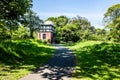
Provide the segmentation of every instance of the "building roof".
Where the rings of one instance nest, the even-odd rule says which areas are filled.
[[[51,21],[46,21],[45,20],[44,25],[53,25],[53,22]]]

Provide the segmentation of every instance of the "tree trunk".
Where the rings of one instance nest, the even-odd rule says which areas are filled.
[[[30,29],[30,38],[34,38],[33,35],[33,31],[34,30]]]

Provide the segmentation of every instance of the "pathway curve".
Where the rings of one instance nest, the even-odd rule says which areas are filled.
[[[54,56],[43,66],[38,69],[30,74],[20,79],[21,80],[72,80],[70,79],[75,65],[75,57],[72,51],[63,46],[58,44],[54,44],[55,48],[56,46],[56,51]]]

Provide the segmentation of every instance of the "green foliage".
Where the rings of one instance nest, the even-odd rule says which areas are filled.
[[[115,4],[117,5],[114,5],[109,8],[108,9],[106,13],[104,15],[104,21],[107,23],[106,28],[110,29],[109,30],[108,39],[113,41],[116,42],[120,42],[120,4]]]
[[[30,33],[29,32],[28,28],[21,25],[18,29],[13,32],[12,39],[24,39],[28,38]]]
[[[35,37],[33,35],[35,31],[38,31],[43,23],[43,21],[38,17],[34,11],[30,10],[29,11],[28,13],[24,15],[24,20],[22,21],[22,25],[23,24],[29,28],[30,33],[30,37],[33,38]]]
[[[74,74],[73,75],[73,80],[75,79],[76,80],[91,80],[95,79],[96,80],[100,80],[119,79],[120,77],[120,71],[119,73],[120,67],[120,44],[116,43],[112,43],[98,42],[88,41],[90,42],[83,42],[77,43],[73,46],[70,46],[70,48],[74,50],[76,54],[76,69]]]
[[[12,32],[17,29],[20,23],[23,18],[24,14],[32,7],[32,0],[1,0],[0,3],[0,25],[1,23],[5,25],[3,26],[6,30],[6,32],[9,32],[10,37],[9,38],[11,38],[13,33]],[[7,38],[9,37],[5,37]]]
[[[65,42],[71,41],[75,42],[79,40],[80,36],[80,34],[78,32],[78,27],[77,29],[76,25],[70,24],[65,26],[64,25],[63,32],[63,38]]]
[[[59,16],[57,19],[57,26],[60,27],[64,27],[68,22],[68,18],[65,16]]]
[[[95,33],[91,35],[92,39],[90,40],[102,41],[106,41],[107,31],[104,29],[97,28],[96,30],[95,28]]]
[[[109,23],[120,17],[120,4],[116,4],[108,8],[107,12],[104,14],[104,17],[105,21]]]
[[[0,0],[0,17],[1,19],[14,20],[19,20],[24,14],[25,13],[28,11],[31,6],[31,4],[32,0]]]
[[[0,79],[5,80],[7,79],[12,80],[17,80],[21,77],[27,74],[31,71],[39,67],[45,63],[49,58],[51,58],[54,53],[55,50],[54,47],[51,46],[47,44],[45,44],[37,40],[17,40],[7,41],[8,40],[0,42]]]
[[[4,28],[5,24],[4,21],[0,21],[0,40],[9,39],[10,37],[9,33],[5,27]]]
[[[73,41],[71,42],[84,41],[90,40],[94,40],[98,41],[96,40],[104,41],[106,40],[106,36],[107,32],[105,29],[96,29],[93,25],[92,27],[90,23],[86,18],[78,16],[76,17],[71,18],[71,19],[64,16],[60,16],[58,17],[50,17],[46,20],[50,20],[54,22],[56,34],[56,39],[54,40],[58,43],[62,41],[62,42],[66,42]]]
[[[95,29],[94,27],[90,25],[90,23],[86,18],[78,16],[70,19],[71,18],[67,18],[66,16],[61,16],[57,17],[50,17],[46,20],[50,20],[54,22],[56,34],[56,41],[57,43],[62,41],[63,42],[68,42],[70,41],[75,42],[83,40],[94,40],[93,37],[95,37],[90,35],[96,34],[95,33]]]

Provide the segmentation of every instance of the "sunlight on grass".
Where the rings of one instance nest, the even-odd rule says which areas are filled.
[[[67,46],[71,49],[76,50],[83,47],[92,45],[102,43],[99,41],[87,41],[85,42],[79,42],[74,44],[74,46]]]
[[[0,52],[1,50],[0,59],[0,80],[17,80],[25,75],[27,75],[29,73],[42,65],[52,57],[55,51],[55,48],[49,44],[45,44],[37,40],[32,40],[33,39],[29,40],[12,40],[12,42],[8,41],[1,42],[0,45]]]
[[[4,65],[0,64],[0,80],[17,80],[24,75],[28,74],[30,71],[26,68],[30,68],[28,67],[33,68],[34,66],[33,65],[29,66],[25,65],[27,66],[24,65],[20,67],[22,68],[16,69],[11,69],[13,68],[9,65]]]
[[[110,43],[100,42],[90,41],[86,41],[88,42],[83,42],[77,43],[73,46],[70,46],[68,47],[75,51],[76,57],[76,68],[74,72],[72,80],[119,80],[120,78],[120,57],[119,59],[120,55],[120,44],[116,43]]]

